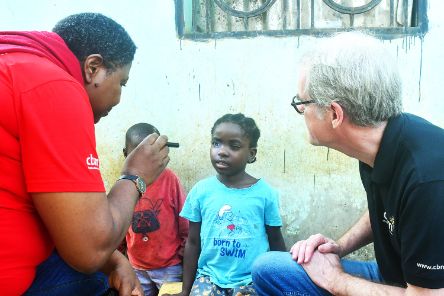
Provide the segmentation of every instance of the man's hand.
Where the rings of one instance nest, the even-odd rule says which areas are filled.
[[[310,260],[306,263],[302,263],[301,265],[307,273],[313,282],[318,286],[326,290],[331,291],[331,287],[334,287],[336,280],[339,275],[344,274],[340,262],[339,255],[332,253],[325,253],[325,254],[315,251],[312,255]]]
[[[307,263],[311,260],[313,253],[317,250],[321,253],[325,254],[330,253],[341,255],[341,249],[339,245],[333,240],[320,234],[310,236],[307,240],[302,240],[297,242],[291,247],[290,252],[292,255],[293,260],[300,264]]]
[[[315,284],[320,287],[328,291],[334,295],[388,295],[392,296],[399,295],[410,295],[433,296],[444,295],[444,289],[428,289],[408,284],[407,289],[373,282],[357,277],[348,274],[343,271],[338,255],[331,253],[322,253],[315,251],[308,263],[302,263],[301,265]]]
[[[160,174],[169,162],[169,149],[166,145],[167,141],[167,136],[160,136],[156,134],[151,134],[144,139],[127,157],[122,168],[122,174],[128,174],[137,175],[143,179],[147,185],[151,184]]]

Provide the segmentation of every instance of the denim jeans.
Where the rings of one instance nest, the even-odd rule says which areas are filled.
[[[107,276],[100,272],[92,274],[84,274],[75,270],[65,263],[55,250],[46,261],[43,262],[37,267],[36,276],[31,286],[24,295],[40,296],[71,295],[87,296],[92,295],[104,295],[108,288],[109,288]]]
[[[259,257],[255,262],[252,269],[252,275],[254,287],[259,295],[267,295],[271,296],[286,295],[284,296],[293,295],[303,296],[320,295],[332,295],[325,290],[320,288],[313,283],[303,268],[291,258],[291,254],[287,252],[267,252]],[[346,273],[375,282],[384,282],[378,268],[377,263],[373,261],[369,262],[363,262],[347,260],[341,260],[342,267]]]
[[[181,264],[167,267],[153,270],[141,270],[135,269],[135,272],[140,282],[144,292],[144,296],[157,296],[159,290],[163,283],[168,282],[181,282],[183,272]]]

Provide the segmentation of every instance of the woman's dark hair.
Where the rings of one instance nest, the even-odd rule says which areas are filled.
[[[211,130],[212,135],[215,129],[219,124],[228,122],[236,124],[240,126],[244,132],[244,134],[250,141],[250,148],[257,147],[257,143],[260,136],[260,131],[255,122],[252,118],[244,116],[241,112],[236,114],[226,114],[216,120]]]
[[[99,13],[82,13],[69,16],[59,21],[52,30],[57,33],[65,42],[70,50],[72,51],[82,65],[88,55],[95,54],[101,54],[105,67],[112,70],[118,67],[125,66],[133,61],[136,47],[132,39],[122,26],[113,20]]]

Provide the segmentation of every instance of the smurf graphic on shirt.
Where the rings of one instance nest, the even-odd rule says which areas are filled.
[[[242,226],[246,225],[246,220],[238,214],[234,213],[231,206],[226,204],[219,209],[216,219],[216,226],[219,230],[219,235],[221,238],[234,237],[245,237],[247,229]]]
[[[242,227],[247,225],[246,219],[234,213],[230,205],[224,204],[220,209],[217,214],[215,221],[215,228],[218,229],[219,234],[219,238],[214,238],[214,246],[220,248],[220,255],[241,258],[245,258],[246,254],[246,248],[248,248],[248,244],[243,240],[248,234],[247,227]]]

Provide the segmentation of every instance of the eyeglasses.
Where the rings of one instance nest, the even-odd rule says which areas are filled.
[[[305,105],[308,104],[315,103],[315,101],[314,100],[302,101],[298,95],[297,95],[293,97],[291,104],[291,106],[293,106],[297,113],[302,114],[300,115],[304,114],[305,109]]]

